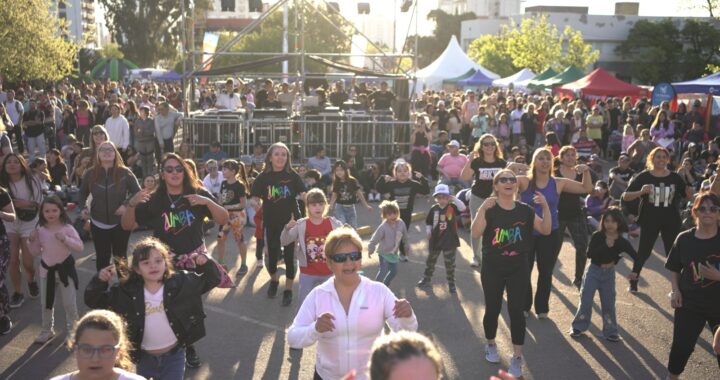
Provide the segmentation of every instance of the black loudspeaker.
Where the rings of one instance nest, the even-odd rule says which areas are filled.
[[[287,119],[288,113],[286,109],[257,109],[253,111],[253,119]]]
[[[248,5],[250,13],[251,12],[263,12],[263,7],[262,0],[248,0]]]
[[[410,111],[409,92],[410,92],[408,79],[395,79],[394,84],[393,91],[396,97],[396,102],[394,110],[395,111],[395,115],[398,120],[406,121],[410,120]]]
[[[358,14],[369,14],[370,12],[370,4],[368,3],[363,3],[358,3],[357,8],[358,6]]]

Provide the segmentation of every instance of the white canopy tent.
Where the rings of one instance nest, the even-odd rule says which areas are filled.
[[[438,90],[442,88],[443,80],[459,77],[467,73],[471,70],[478,70],[491,79],[499,79],[498,75],[484,68],[469,58],[461,48],[455,36],[453,36],[442,54],[436,60],[426,67],[417,71],[415,75],[418,81],[418,90],[424,88]]]
[[[537,75],[529,69],[525,68],[514,74],[505,78],[497,79],[493,81],[493,86],[503,88],[509,88],[511,83],[515,89],[526,89],[528,82],[533,79]]]

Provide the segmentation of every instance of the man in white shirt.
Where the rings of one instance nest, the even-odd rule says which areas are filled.
[[[517,101],[517,106],[512,110],[510,114],[510,118],[512,130],[512,144],[515,145],[519,144],[520,140],[520,136],[522,135],[522,125],[523,105],[522,101]]]
[[[13,125],[12,129],[7,129],[7,135],[9,139],[15,138],[19,153],[24,153],[25,150],[23,137],[22,122],[25,110],[21,102],[15,99],[15,93],[12,89],[7,91],[7,98],[4,103],[6,111]]]
[[[182,114],[174,109],[170,111],[170,104],[167,102],[162,102],[157,107],[158,112],[154,119],[155,123],[156,135],[161,149],[163,153],[168,152],[174,152],[173,138],[181,123],[182,118]]]
[[[234,83],[233,79],[229,78],[225,84],[225,91],[224,91],[218,95],[216,103],[216,108],[221,109],[236,110],[240,107],[241,103],[239,94],[234,92],[233,87],[234,87]]]
[[[472,118],[476,115],[479,107],[479,102],[477,101],[475,92],[469,89],[466,94],[468,96],[461,106],[462,120],[462,124],[463,124],[461,132],[464,144],[469,145],[470,141],[471,127],[471,122]]]
[[[113,142],[120,151],[125,151],[129,144],[129,124],[126,118],[120,114],[120,106],[114,102],[110,107],[111,116],[105,121],[105,127],[108,133],[108,137],[111,142]]]

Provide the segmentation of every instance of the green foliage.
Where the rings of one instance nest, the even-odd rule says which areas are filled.
[[[582,68],[592,65],[599,58],[599,51],[593,49],[591,45],[584,42],[581,32],[574,30],[567,25],[561,33],[556,26],[548,23],[546,15],[538,17],[525,18],[518,24],[511,20],[510,24],[503,26],[497,35],[485,35],[471,42],[468,51],[468,55],[482,66],[502,76],[508,76],[523,68],[527,68],[537,73],[541,72],[551,66],[559,71],[570,65],[574,65]]]
[[[112,59],[113,58],[120,59],[124,59],[124,54],[121,50],[120,46],[115,43],[108,43],[101,48],[99,53],[102,58]]]
[[[181,34],[181,3],[177,0],[99,0],[105,6],[107,24],[115,40],[119,43],[126,58],[142,67],[149,67],[154,66],[161,60],[174,60],[178,54],[178,46]],[[186,14],[188,22],[191,11],[191,4],[194,4],[196,13],[203,12],[211,7],[211,0],[185,0]]]
[[[57,81],[73,72],[75,59],[78,47],[74,42],[68,41],[63,37],[67,35],[67,25],[51,14],[46,0],[24,0],[15,4],[5,3],[0,8],[0,73],[7,81],[28,80],[34,80]]]
[[[703,21],[687,20],[680,31],[672,20],[655,21],[641,20],[636,23],[627,38],[616,50],[623,58],[631,62],[632,75],[644,83],[650,83],[669,82],[693,79],[708,73],[708,68],[720,64],[720,32],[710,23]]]
[[[449,14],[439,9],[430,12],[426,18],[435,22],[436,26],[432,36],[420,36],[418,39],[418,67],[422,68],[430,64],[441,55],[453,35],[459,38],[461,34],[461,25],[462,21],[475,19],[476,15],[472,12],[459,15]],[[414,54],[415,42],[415,36],[409,36],[406,41],[405,45],[410,54]]]
[[[343,32],[339,31],[324,18],[314,13],[319,11],[308,2],[306,6],[304,31],[305,37],[305,52],[310,53],[349,53],[351,41],[351,29],[338,14],[324,14],[335,23]],[[280,54],[282,50],[283,25],[282,20],[284,14],[280,11],[276,11],[265,19],[258,30],[243,37],[228,50],[232,52],[267,52]],[[252,56],[238,56],[224,55],[216,58],[213,62],[213,67],[217,68],[256,60],[268,57]],[[300,38],[294,22],[289,22],[288,31],[288,51],[291,53],[300,51]],[[313,73],[322,73],[327,71],[327,67],[306,59],[306,72]],[[290,73],[300,72],[300,58],[290,58],[288,67]],[[217,47],[223,46],[235,36],[234,32],[222,32]],[[256,70],[265,73],[281,72],[281,64],[275,64]],[[295,20],[296,8],[292,5],[289,9],[289,20]],[[298,36],[296,49],[294,36]],[[334,61],[342,61],[336,58],[330,59]]]

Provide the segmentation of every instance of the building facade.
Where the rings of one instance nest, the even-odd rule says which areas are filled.
[[[98,28],[96,17],[96,10],[98,6],[95,0],[51,0],[50,7],[52,13],[57,15],[58,18],[67,22],[69,38],[78,43],[84,48],[93,49],[98,49],[101,45],[101,40],[98,36],[97,30]]]

